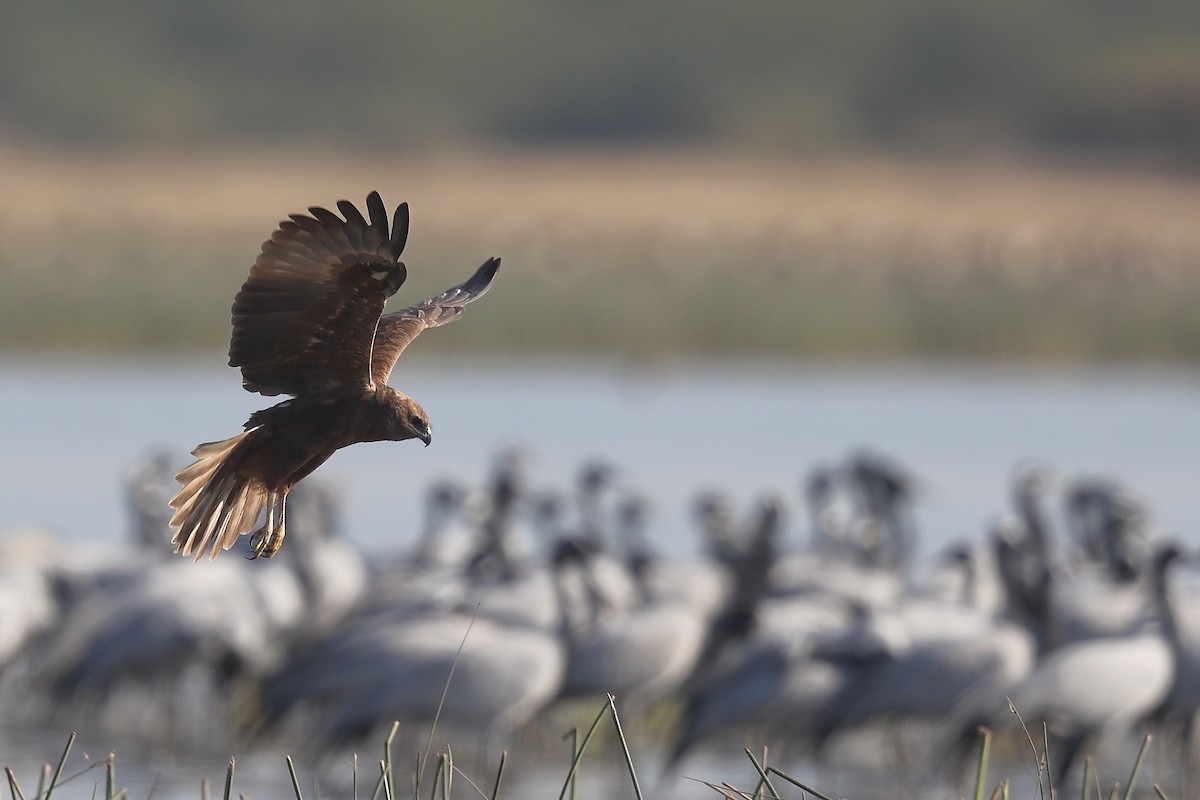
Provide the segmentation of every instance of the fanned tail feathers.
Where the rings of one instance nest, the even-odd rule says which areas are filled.
[[[213,560],[222,549],[229,549],[241,535],[250,532],[267,501],[267,490],[238,476],[229,463],[229,458],[243,440],[258,428],[251,429],[228,439],[199,445],[191,453],[197,459],[175,476],[181,487],[169,504],[175,511],[169,525],[178,528],[172,540],[176,552],[198,561],[206,553]]]

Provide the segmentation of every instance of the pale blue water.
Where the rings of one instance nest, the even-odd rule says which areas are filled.
[[[707,363],[639,368],[608,363],[455,361],[441,364],[418,361],[397,371],[391,383],[419,400],[431,415],[434,441],[427,449],[414,442],[359,445],[337,453],[317,474],[340,485],[347,497],[347,528],[367,548],[397,548],[411,541],[420,523],[423,492],[432,478],[449,475],[480,483],[499,448],[519,443],[533,455],[532,478],[537,485],[568,488],[583,460],[598,456],[621,468],[622,481],[654,498],[656,512],[650,534],[666,554],[687,554],[694,549],[688,510],[697,489],[724,487],[746,504],[765,490],[782,493],[799,509],[801,479],[813,464],[836,461],[860,446],[879,450],[911,468],[924,482],[917,512],[927,554],[955,539],[975,536],[1006,506],[1009,476],[1016,463],[1041,460],[1068,478],[1084,475],[1118,477],[1146,497],[1163,531],[1200,542],[1200,378],[1183,369],[1119,368],[1055,371],[946,364],[844,367],[781,363]],[[272,402],[241,390],[238,374],[215,355],[182,363],[151,359],[22,361],[0,359],[0,414],[4,427],[0,464],[0,529],[24,525],[48,525],[70,539],[118,540],[128,528],[120,491],[122,473],[148,449],[165,446],[183,455],[197,443],[233,435],[251,412]],[[793,515],[796,540],[803,535],[803,514]]]

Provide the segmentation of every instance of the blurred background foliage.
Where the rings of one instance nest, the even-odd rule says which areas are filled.
[[[104,349],[218,347],[227,335],[225,309],[269,224],[297,206],[365,195],[371,163],[413,206],[427,261],[455,263],[412,291],[435,291],[493,251],[506,257],[505,287],[467,340],[448,332],[429,347],[613,353],[642,357],[713,353],[850,357],[937,356],[1034,359],[1193,358],[1200,356],[1200,237],[1191,233],[1200,156],[1200,4],[1183,0],[967,3],[950,0],[867,0],[851,3],[514,0],[506,3],[236,2],[51,1],[12,5],[0,30],[0,148],[8,185],[0,212],[0,274],[10,289],[0,301],[0,346]],[[157,208],[222,188],[230,200],[252,186],[274,186],[208,220],[215,203],[166,217]],[[450,152],[482,158],[443,182],[420,169]],[[458,204],[481,190],[493,209],[459,213]],[[862,176],[898,164],[906,171],[894,184]],[[594,202],[558,207],[558,196],[594,190]],[[601,185],[606,173],[624,177],[623,188]],[[526,191],[536,172],[542,194]],[[605,211],[628,204],[625,218]]]
[[[689,0],[650,3],[524,0],[503,3],[255,2],[160,3],[149,0],[117,0],[101,4],[52,0],[10,7],[0,34],[0,100],[8,136],[92,147],[180,146],[184,144],[310,142],[351,147],[503,142],[517,145],[659,143],[707,143],[792,153],[857,144],[972,149],[1000,145],[1036,148],[1114,149],[1195,162],[1200,152],[1200,5],[1188,0],[966,3],[949,0],[866,0],[854,3],[802,3],[768,0],[748,5]]]

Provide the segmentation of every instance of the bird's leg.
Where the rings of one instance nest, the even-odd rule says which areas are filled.
[[[269,491],[267,505],[267,517],[264,525],[252,533],[249,547],[250,553],[249,559],[255,559],[265,554],[269,557],[275,553],[274,549],[267,553],[274,538],[275,520],[275,507],[279,500],[278,493],[274,491]]]
[[[279,514],[277,523],[261,554],[263,557],[270,558],[274,556],[280,548],[284,539],[285,533],[285,512],[287,491],[285,490],[279,494]]]

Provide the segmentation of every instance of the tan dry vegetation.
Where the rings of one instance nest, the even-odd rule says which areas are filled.
[[[567,152],[546,154],[503,152],[440,155],[418,159],[343,156],[299,151],[128,155],[97,155],[0,149],[0,167],[7,189],[0,201],[5,226],[9,233],[62,221],[105,222],[118,216],[183,228],[235,230],[306,202],[325,202],[375,189],[410,200],[418,214],[439,225],[486,230],[558,222],[626,235],[651,227],[671,232],[737,236],[777,227],[806,234],[855,234],[863,239],[907,233],[940,242],[997,230],[1028,240],[1102,230],[1133,237],[1153,237],[1193,246],[1200,242],[1200,178],[1090,165],[1086,168],[1007,161],[937,162],[889,157],[783,160],[716,152]]]
[[[408,199],[414,211],[406,299],[443,288],[490,254],[505,257],[505,291],[495,293],[483,338],[492,349],[586,350],[638,354],[741,352],[831,356],[952,355],[1059,357],[1195,356],[1200,349],[1191,303],[1200,289],[1200,178],[1122,169],[1006,161],[934,162],[881,156],[801,161],[712,152],[473,152],[410,158],[362,157],[286,150],[105,156],[0,150],[7,191],[0,198],[0,271],[13,289],[0,328],[0,341],[58,347],[218,346],[224,339],[228,303],[266,232],[284,213],[380,190],[388,203]],[[450,347],[478,340],[452,328],[438,342]]]

